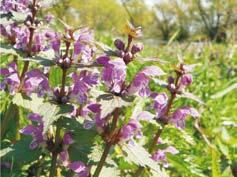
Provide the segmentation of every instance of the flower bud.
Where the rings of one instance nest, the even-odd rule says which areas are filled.
[[[30,25],[31,27],[31,22],[30,21],[26,21],[25,24],[25,25],[29,27]]]
[[[168,84],[170,84],[174,83],[174,78],[171,76],[169,76],[168,79]]]
[[[118,57],[123,58],[125,55],[124,51],[121,50],[117,50],[116,52]]]
[[[134,54],[141,51],[142,49],[143,51],[144,45],[142,43],[139,43],[135,44],[132,46],[131,53]]]
[[[64,59],[64,60],[66,64],[70,64],[71,61],[68,57]]]
[[[169,85],[169,89],[173,94],[175,92],[176,88],[175,83],[174,85],[173,83]]]
[[[58,61],[59,64],[62,64],[63,63],[63,59],[61,57]]]
[[[115,45],[117,49],[122,50],[126,49],[125,48],[125,45],[123,41],[119,39],[117,39],[114,41],[114,45]]]
[[[181,83],[182,85],[187,86],[191,84],[192,82],[192,75],[190,74],[184,74],[181,78]]]
[[[123,58],[125,63],[129,63],[131,60],[133,56],[131,52],[127,52],[124,56],[124,58]]]
[[[62,97],[61,102],[63,103],[67,103],[69,99],[67,96],[63,96],[65,97]]]
[[[48,14],[45,16],[45,20],[48,24],[49,23],[53,20],[54,16],[50,14]]]

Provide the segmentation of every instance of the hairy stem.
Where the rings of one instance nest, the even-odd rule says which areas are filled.
[[[61,99],[65,94],[65,89],[66,81],[67,69],[62,69],[63,73],[62,78],[62,83],[60,93]]]
[[[111,127],[111,132],[114,131],[114,130],[116,127],[118,121],[119,115],[119,108],[116,108],[114,111],[114,115]]]
[[[93,177],[99,177],[99,175],[102,169],[108,155],[111,147],[112,147],[113,143],[107,141],[105,147],[104,151],[99,162],[95,171]],[[116,128],[119,116],[119,108],[116,108],[113,113],[113,118],[110,131],[110,134],[113,134],[114,129]]]
[[[56,172],[57,167],[56,163],[57,164],[58,150],[58,146],[60,142],[60,133],[61,127],[57,125],[56,124],[56,129],[55,140],[54,149],[52,153],[52,158],[50,172],[50,176],[48,177],[54,177]],[[65,97],[65,91],[66,77],[67,69],[62,69],[63,71],[62,79],[61,84],[61,88],[60,93],[61,99],[64,95]]]
[[[130,48],[132,41],[133,37],[132,39],[132,36],[128,35],[128,41],[127,46],[125,50],[125,53],[128,52],[128,51]]]
[[[109,153],[110,147],[111,149],[112,144],[108,143],[106,143],[105,148],[100,160],[94,173],[93,177],[99,177],[99,175],[102,169],[106,159]]]
[[[52,152],[52,157],[51,164],[50,173],[49,177],[54,177],[56,172],[57,164],[57,159],[58,155],[57,148],[59,144],[60,140],[60,133],[61,127],[57,126],[56,128],[55,141],[55,146],[54,150],[55,149],[53,153]]]
[[[32,26],[29,27],[30,34],[29,38],[29,42],[27,46],[28,48],[27,53],[28,57],[30,57],[32,52],[32,48],[33,42],[34,33],[35,29],[33,25],[34,25],[35,19],[37,12],[37,10],[35,8],[36,4],[36,0],[33,0],[32,5],[32,12],[31,10],[32,15],[31,24]],[[29,61],[25,61],[24,64],[24,66],[21,74],[20,77],[21,86],[19,87],[21,88],[23,84],[22,84],[25,74],[28,70],[29,66]]]

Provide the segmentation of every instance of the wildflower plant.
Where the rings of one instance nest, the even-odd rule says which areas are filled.
[[[83,177],[91,176],[95,177],[102,176],[125,176],[121,163],[132,167],[128,174],[132,176],[140,176],[146,171],[149,175],[166,176],[166,169],[169,165],[166,155],[171,154],[175,155],[181,152],[171,144],[167,146],[161,141],[162,131],[169,125],[173,125],[179,129],[184,129],[186,118],[190,116],[196,118],[200,117],[200,113],[195,108],[185,105],[174,107],[174,101],[180,97],[187,97],[196,101],[201,102],[197,97],[186,91],[187,87],[192,84],[193,80],[191,73],[194,65],[187,65],[181,61],[174,70],[175,75],[167,77],[167,83],[162,85],[155,81],[164,79],[167,75],[159,66],[159,60],[148,61],[144,58],[142,68],[132,78],[128,79],[130,64],[141,61],[137,59],[144,47],[142,43],[137,42],[137,38],[141,37],[141,28],[137,28],[130,24],[126,25],[125,32],[127,39],[126,43],[120,39],[114,40],[114,48],[102,50],[101,44],[95,41],[92,30],[84,27],[74,28],[48,14],[44,17],[38,16],[45,4],[44,0],[34,0],[18,1],[4,0],[1,5],[3,24],[1,24],[1,33],[2,39],[1,56],[12,56],[11,62],[1,69],[1,89],[10,98],[6,113],[4,115],[1,130],[2,139],[6,138],[8,127],[12,118],[11,112],[18,122],[28,122],[25,126],[17,126],[15,131],[21,133],[14,137],[17,143],[4,149],[2,160],[8,168],[16,168],[28,164],[28,175],[44,175],[52,177],[59,174]],[[16,157],[20,163],[13,165],[11,159],[19,154],[18,150],[30,155]],[[53,28],[53,23],[61,23],[64,27],[64,32],[59,32]],[[150,133],[155,136],[147,135],[145,130],[150,124],[156,127],[155,131]],[[158,92],[149,86],[155,83],[155,87],[163,90]]]

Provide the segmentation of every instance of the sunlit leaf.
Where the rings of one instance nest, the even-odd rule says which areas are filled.
[[[136,143],[132,144],[124,144],[120,146],[124,153],[125,159],[129,162],[134,163],[140,166],[144,167],[148,167],[157,172],[158,174],[159,172],[160,177],[165,177],[167,176],[165,173],[161,172],[160,168],[157,164],[156,162],[151,159],[151,155],[141,146]]]
[[[118,96],[115,96],[111,94],[103,94],[98,97],[99,102],[97,103],[101,104],[101,117],[104,118],[109,114],[111,113],[116,109],[114,108],[119,108],[128,106],[132,103],[127,101],[129,100],[124,100],[126,99]]]
[[[180,97],[187,98],[191,99],[201,104],[205,104],[204,103],[200,98],[193,94],[188,92],[183,92],[180,96]]]

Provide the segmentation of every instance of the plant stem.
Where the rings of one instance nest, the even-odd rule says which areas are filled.
[[[60,142],[60,133],[61,127],[58,125],[56,125],[56,129],[55,140],[54,149],[52,153],[52,158],[50,172],[50,176],[48,177],[54,177],[56,172],[57,166],[56,168],[58,153],[59,153],[58,150],[58,146]],[[62,69],[63,71],[62,79],[61,83],[61,87],[60,94],[61,98],[65,95],[65,91],[66,77],[67,69]]]
[[[62,83],[60,93],[61,99],[65,94],[65,89],[66,79],[67,69],[62,69],[63,74],[62,77]]]
[[[111,146],[112,148],[113,143],[107,141],[105,147],[104,151],[99,162],[95,171],[93,177],[99,177],[99,175],[102,169],[106,159],[109,153]],[[119,108],[116,108],[113,113],[113,118],[110,131],[110,132],[108,133],[113,134],[113,132],[115,129],[116,128],[119,116]]]
[[[106,159],[109,153],[110,147],[111,149],[112,144],[108,143],[106,143],[105,148],[100,160],[94,173],[93,177],[99,177],[99,175],[102,169]]]
[[[55,145],[54,152],[52,154],[52,159],[51,164],[50,173],[49,177],[54,177],[56,172],[57,160],[58,154],[57,150],[60,140],[60,133],[61,127],[57,126],[56,128],[55,141]]]
[[[129,49],[131,45],[133,39],[132,36],[128,35],[128,41],[127,46],[125,50],[125,53],[128,52]]]
[[[32,15],[31,24],[32,26],[29,27],[30,34],[29,38],[29,42],[27,47],[28,47],[27,55],[30,57],[32,52],[33,39],[34,35],[35,28],[33,26],[35,21],[36,13],[37,15],[37,10],[35,8],[36,4],[36,0],[33,0],[32,5],[32,12],[31,10]],[[22,72],[20,76],[20,81],[21,83],[20,90],[23,84],[22,83],[22,82],[24,78],[25,74],[28,70],[29,66],[29,61],[25,61],[24,64],[24,66]]]
[[[119,115],[119,108],[116,108],[114,111],[114,115],[111,127],[111,132],[115,129],[118,121]]]

